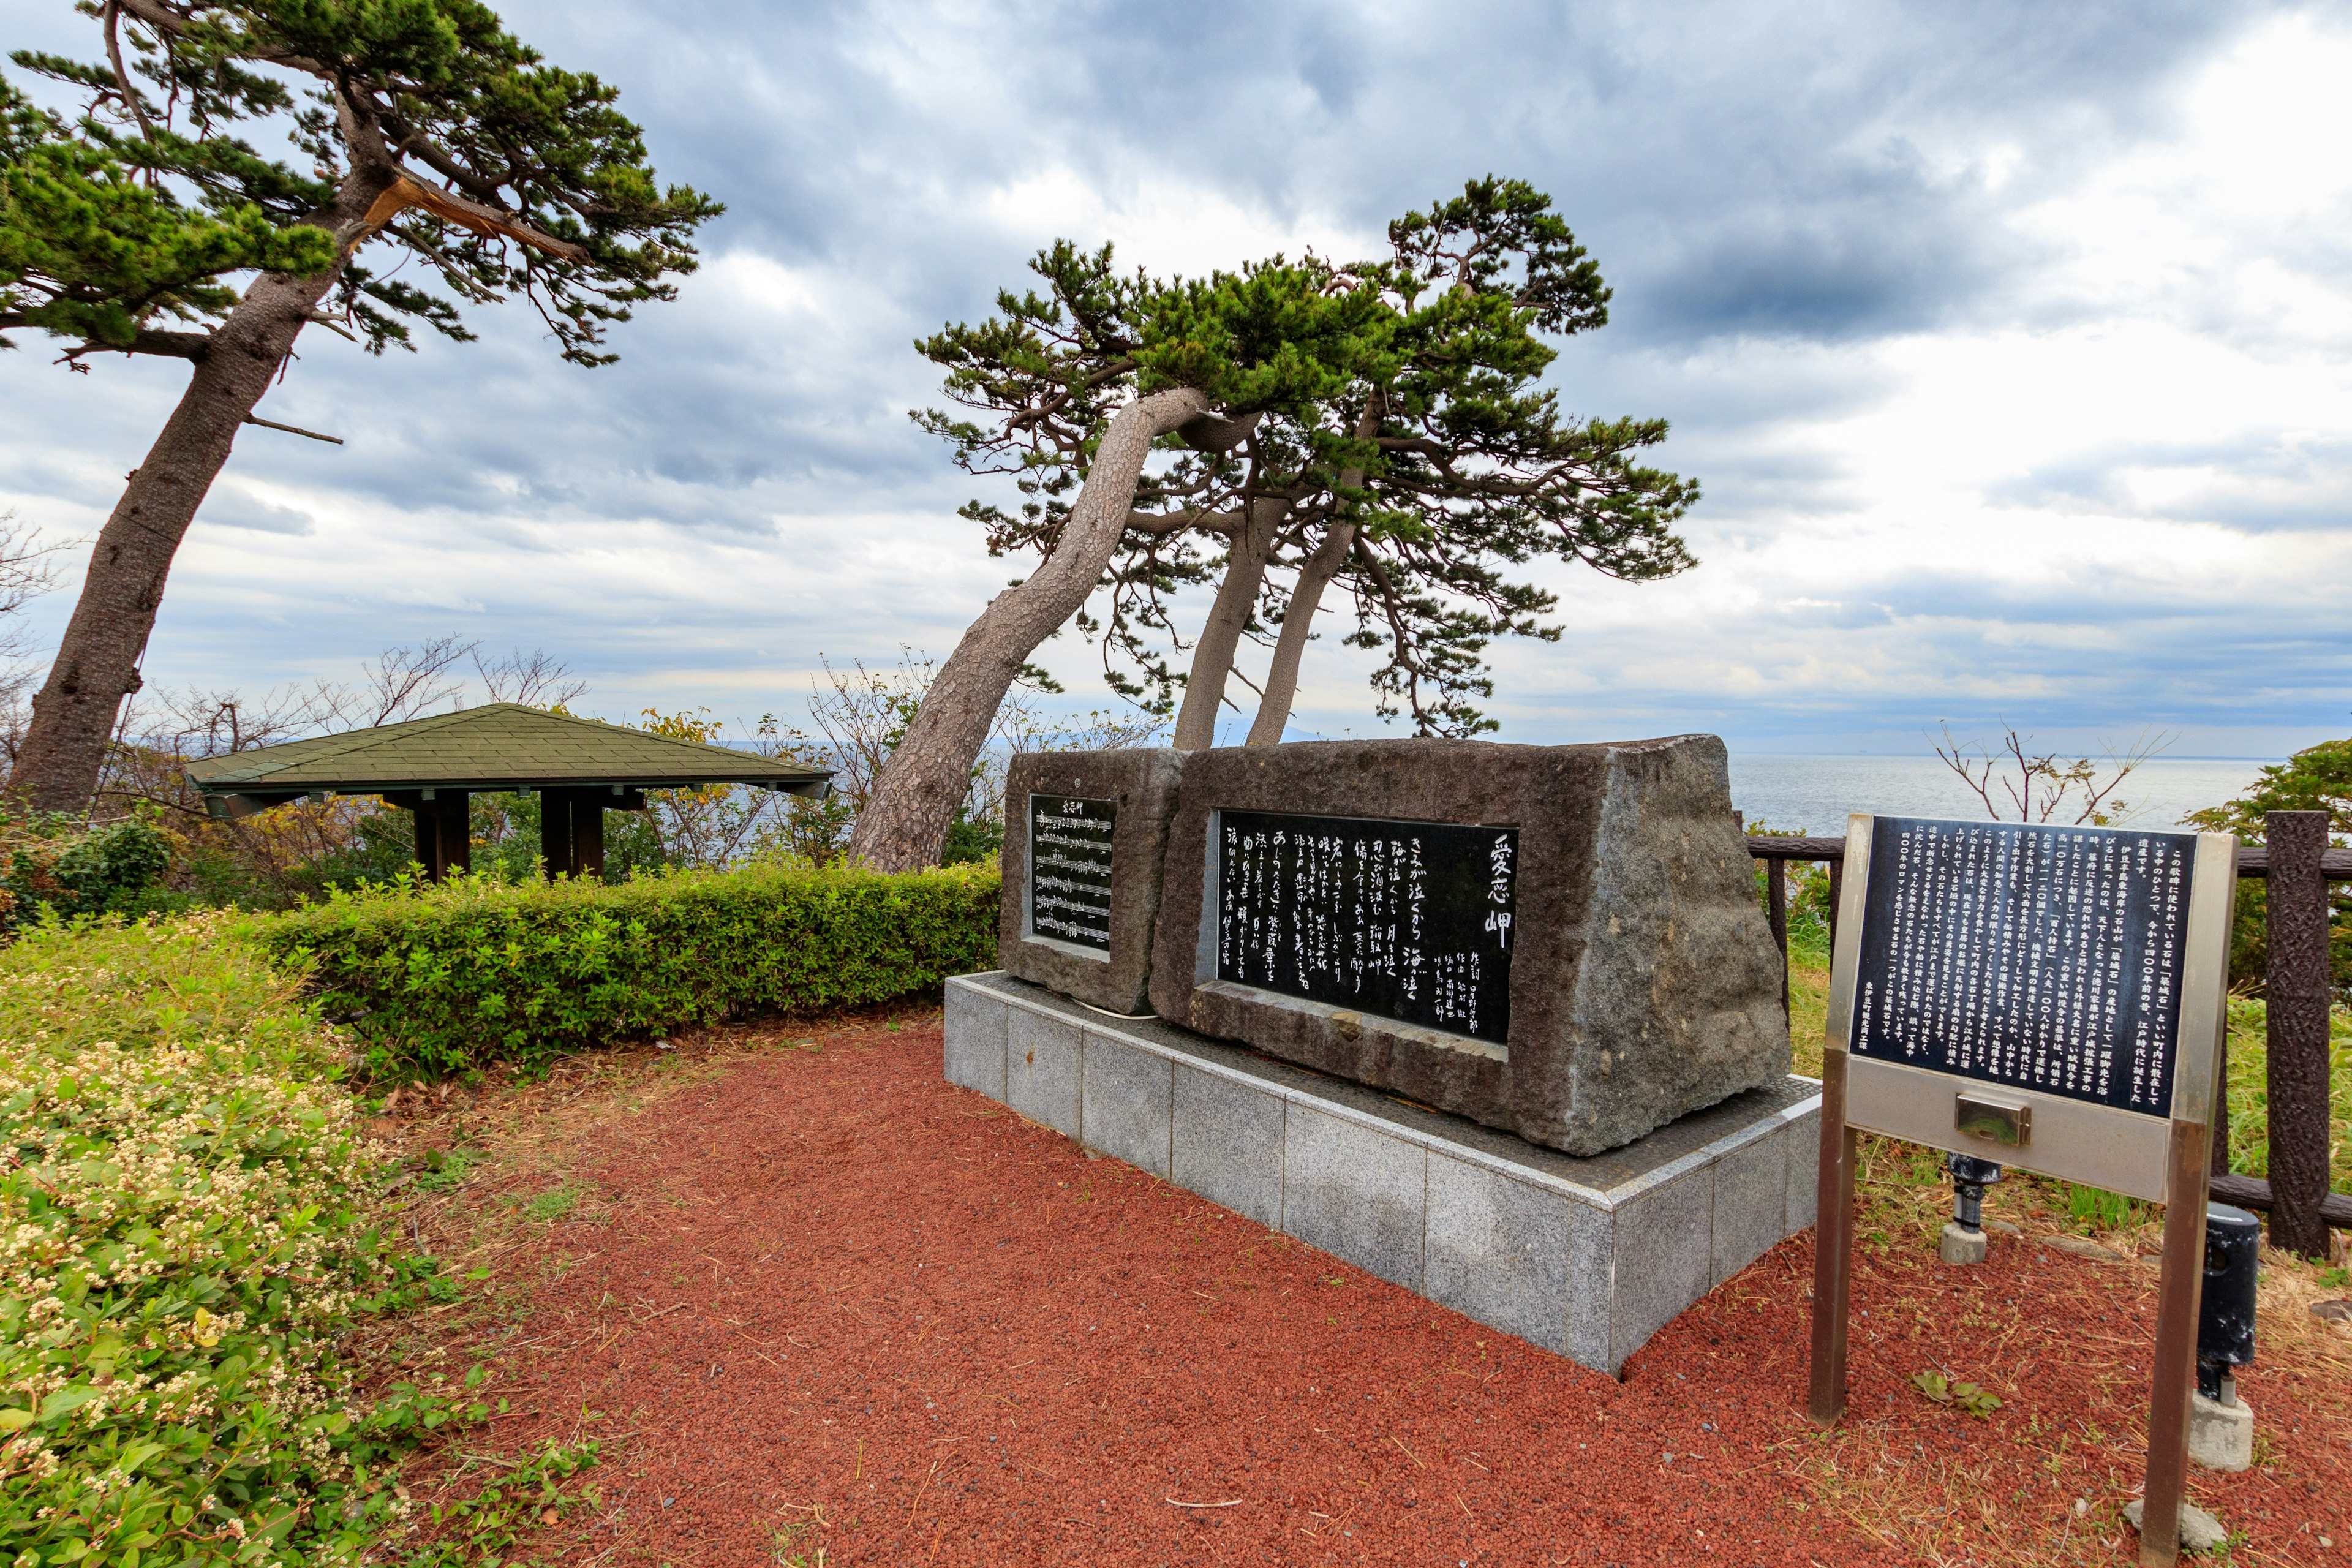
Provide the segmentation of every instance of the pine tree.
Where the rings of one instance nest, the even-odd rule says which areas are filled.
[[[573,364],[606,363],[605,331],[642,302],[673,297],[673,277],[693,269],[692,231],[722,208],[695,190],[658,185],[637,127],[615,110],[616,91],[593,76],[548,66],[475,0],[82,0],[100,34],[106,58],[97,65],[19,50],[15,64],[79,93],[83,111],[72,120],[35,108],[17,89],[0,81],[0,334],[28,328],[65,341],[62,364],[86,374],[94,357],[116,352],[189,361],[186,390],[96,541],[82,593],[35,710],[9,789],[42,809],[80,809],[95,785],[121,700],[131,692],[174,554],[235,441],[307,324],[336,331],[373,353],[410,343],[414,324],[466,342],[463,307],[528,298]],[[282,142],[279,155],[247,137]]]
[[[1046,563],[990,607],[964,641],[1005,674],[953,695],[962,710],[938,754],[892,760],[852,848],[892,868],[932,858],[993,710],[1020,661],[1068,621],[1101,641],[1110,684],[1147,707],[1177,710],[1176,746],[1207,746],[1242,638],[1280,626],[1251,742],[1279,740],[1321,597],[1335,583],[1352,596],[1357,620],[1349,640],[1388,655],[1372,679],[1381,711],[1409,711],[1419,733],[1472,735],[1494,727],[1475,703],[1492,692],[1480,655],[1497,634],[1555,637],[1552,593],[1507,577],[1507,568],[1547,554],[1635,582],[1673,574],[1695,563],[1672,526],[1698,497],[1696,483],[1633,460],[1667,435],[1664,420],[1565,420],[1538,380],[1558,353],[1546,340],[1603,325],[1609,290],[1547,197],[1522,183],[1488,177],[1389,226],[1390,256],[1352,265],[1276,258],[1194,281],[1115,274],[1108,248],[1089,255],[1065,241],[1032,263],[1046,292],[1001,293],[993,320],[948,329],[917,346],[945,371],[946,395],[987,418],[919,414],[968,472],[1012,476],[1026,499],[1013,510],[975,500],[962,514],[983,526],[992,555],[1036,551]],[[1161,460],[1150,467],[1129,432],[1115,482],[1105,483],[1101,457],[1159,387],[1191,388],[1200,399],[1150,426]],[[1215,581],[1216,594],[1183,674],[1153,644],[1179,638],[1171,599],[1181,587]],[[1097,619],[1084,607],[1098,589],[1108,607]],[[1002,611],[1026,605],[1017,634]]]

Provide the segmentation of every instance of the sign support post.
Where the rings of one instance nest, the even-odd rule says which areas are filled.
[[[2140,1545],[2145,1568],[2169,1568],[2177,1562],[2204,1261],[2207,1182],[2226,1008],[2227,935],[2236,891],[2233,837],[1853,816],[1850,820],[1832,962],[1824,1055],[1809,1415],[1830,1426],[1844,1409],[1857,1132],[1864,1130],[2164,1203],[2167,1208]]]

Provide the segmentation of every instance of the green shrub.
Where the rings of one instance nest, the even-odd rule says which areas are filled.
[[[321,1005],[369,1043],[371,1071],[445,1074],[495,1058],[536,1063],[562,1051],[745,1013],[802,1012],[886,1001],[993,964],[999,880],[993,863],[895,877],[845,868],[813,868],[763,865],[722,872],[677,871],[619,884],[456,879],[438,886],[404,883],[344,893],[288,914],[254,917],[247,930],[273,955],[311,974]]]
[[[331,1350],[367,1295],[399,1278],[362,1220],[374,1174],[348,1098],[335,1084],[337,1044],[255,952],[226,938],[223,916],[158,925],[35,925],[0,957],[0,1563],[345,1562],[391,1513],[392,1499],[364,1483],[378,1415],[353,1404]]]
[[[87,830],[65,814],[35,814],[20,818],[0,817],[0,924],[29,923],[44,907],[62,918],[109,913],[137,915],[173,902],[161,884],[172,859],[170,843],[150,820],[139,816],[101,828]]]

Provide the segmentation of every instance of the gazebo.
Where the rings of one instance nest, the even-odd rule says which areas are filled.
[[[475,792],[536,792],[541,795],[541,850],[547,876],[601,874],[604,863],[603,811],[644,811],[646,790],[729,783],[822,799],[830,790],[831,771],[509,703],[496,703],[440,715],[245,751],[192,763],[185,773],[215,818],[238,818],[306,795],[322,801],[331,795],[374,795],[415,814],[417,858],[432,880],[469,866],[468,796]]]

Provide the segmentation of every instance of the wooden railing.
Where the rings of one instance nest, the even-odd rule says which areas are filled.
[[[2272,1244],[2312,1257],[2326,1257],[2328,1226],[2352,1230],[2352,1198],[2329,1191],[2329,881],[2352,881],[2352,849],[2328,848],[2326,812],[2271,813],[2265,823],[2266,844],[2239,848],[2236,874],[2271,882],[2266,905],[2267,1097],[2271,1179],[2233,1175],[2227,1171],[2228,1115],[2226,1102],[2217,1106],[2210,1191],[2214,1199],[2271,1214]],[[1788,1007],[1787,868],[1791,862],[1827,866],[1832,942],[1843,880],[1843,838],[1755,835],[1747,838],[1749,854],[1766,866],[1765,911],[1783,960],[1783,1006]]]

